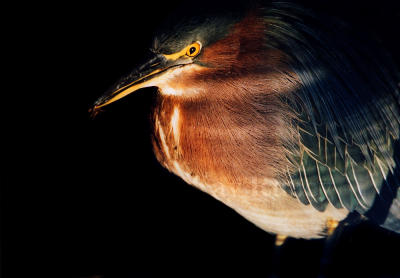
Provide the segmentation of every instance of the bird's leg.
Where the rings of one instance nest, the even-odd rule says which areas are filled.
[[[285,235],[277,234],[276,237],[275,242],[275,246],[280,247],[278,246],[282,246],[287,238],[287,236]]]
[[[278,277],[278,273],[280,273],[282,250],[282,248],[281,248],[288,236],[280,234],[277,234],[275,240],[274,245],[275,245],[273,257],[271,272],[272,273],[270,277],[270,278],[274,278]]]
[[[320,272],[318,277],[325,277],[332,259],[332,254],[334,250],[334,248],[337,243],[341,233],[343,229],[343,222],[339,227],[339,221],[331,219],[329,219],[326,224],[327,232],[327,237],[325,241],[320,263]]]

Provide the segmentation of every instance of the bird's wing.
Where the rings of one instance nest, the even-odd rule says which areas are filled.
[[[310,204],[318,210],[323,211],[328,203],[337,208],[345,208],[351,211],[356,210],[364,215],[372,206],[389,204],[396,195],[395,189],[398,184],[393,181],[399,177],[399,172],[389,166],[381,151],[373,143],[362,145],[355,142],[353,138],[347,139],[342,136],[337,135],[336,144],[332,137],[326,124],[317,124],[316,130],[310,120],[297,123],[299,155],[290,158],[295,168],[287,172],[288,183],[292,194],[305,204]],[[382,134],[382,147],[394,156],[394,139],[389,133]],[[368,148],[369,158],[363,154],[362,148]]]
[[[298,134],[297,151],[289,158],[294,167],[287,171],[287,190],[305,204],[310,204],[319,211],[323,211],[329,202],[336,208],[345,208],[351,211],[357,211],[391,230],[400,231],[400,168],[400,143],[399,139],[400,127],[400,118],[399,89],[379,78],[379,74],[370,69],[377,76],[373,77],[364,70],[341,73],[320,63],[319,74],[322,67],[326,71],[322,77],[315,73],[313,82],[308,82],[302,71],[297,71],[303,84],[298,93],[302,108],[296,111],[298,118],[294,124]]]
[[[285,52],[289,58],[288,63],[293,73],[298,77],[301,87],[288,102],[299,118],[292,124],[298,133],[298,141],[294,145],[296,149],[288,151],[293,167],[288,170],[283,188],[305,204],[310,204],[321,212],[329,202],[337,208],[345,208],[368,215],[384,225],[393,220],[396,224],[388,224],[389,228],[400,231],[400,142],[400,90],[398,85],[400,78],[398,68],[379,45],[366,36],[327,16],[320,16],[278,1],[265,13],[265,20],[268,24],[266,35],[269,46]]]

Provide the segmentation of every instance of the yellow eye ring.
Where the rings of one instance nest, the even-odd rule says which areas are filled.
[[[201,44],[199,42],[195,42],[193,43],[187,47],[186,55],[190,57],[194,57],[198,55],[201,49]]]

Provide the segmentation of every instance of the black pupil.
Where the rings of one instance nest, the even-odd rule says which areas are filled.
[[[195,47],[191,47],[189,51],[190,54],[193,54],[196,50],[196,48]]]

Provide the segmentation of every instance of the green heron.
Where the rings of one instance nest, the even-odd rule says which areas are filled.
[[[273,1],[267,5],[250,5],[246,8],[220,13],[212,13],[184,20],[155,37],[149,60],[119,82],[115,88],[98,99],[94,104],[93,113],[97,113],[101,108],[142,88],[158,86],[158,94],[152,115],[153,131],[152,141],[156,157],[162,165],[185,181],[216,198],[265,231],[277,234],[278,245],[286,236],[307,239],[324,237],[351,213],[356,213],[392,231],[400,232],[399,156],[400,92],[398,86],[399,72],[392,60],[377,42],[332,17],[311,12],[294,4]]]

